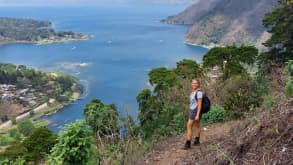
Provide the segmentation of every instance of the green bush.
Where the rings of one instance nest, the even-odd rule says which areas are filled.
[[[122,153],[123,149],[121,145],[121,144],[104,144],[103,149],[99,149],[97,154],[98,164],[124,164],[122,163],[123,155]]]
[[[5,150],[6,151],[0,153],[0,160],[5,160],[5,159],[9,160],[8,162],[14,161],[13,162],[20,158],[22,158],[27,152],[26,148],[21,144],[23,143],[16,142],[12,144]]]
[[[24,159],[22,158],[18,158],[15,160],[7,160],[9,159],[0,160],[0,165],[26,165],[26,163]]]
[[[24,134],[22,135],[27,136],[31,134],[34,128],[34,126],[33,122],[29,119],[26,119],[17,123],[17,127],[21,134]]]
[[[6,146],[10,144],[10,143],[14,141],[14,139],[5,135],[0,135],[0,146]]]
[[[208,113],[204,114],[203,114],[202,118],[202,122],[205,123],[210,123],[223,122],[225,120],[226,116],[226,110],[222,107],[218,105],[213,105],[212,104],[211,109]]]
[[[36,162],[45,158],[46,155],[49,154],[51,149],[57,141],[57,136],[52,133],[52,131],[51,131],[45,127],[41,127],[33,130],[32,134],[23,141],[23,145],[27,150],[28,151],[25,155],[25,159],[30,161],[34,161]]]
[[[13,128],[8,131],[10,137],[15,139],[16,140],[20,140],[21,135],[18,129],[17,128]]]
[[[234,76],[228,79],[223,82],[221,82],[215,87],[215,91],[216,95],[213,99],[218,104],[223,107],[227,112],[227,117],[230,118],[235,118],[235,116],[242,116],[243,110],[243,108],[247,109],[248,111],[248,104],[247,104],[243,107],[245,98],[246,100],[246,94],[250,91],[250,80],[248,76],[246,75],[239,76],[241,75],[237,76]]]
[[[104,137],[110,135],[114,137],[118,137],[120,127],[118,119],[118,113],[114,104],[103,104],[100,100],[96,99],[94,99],[89,103],[85,106],[84,111],[85,120],[88,125],[92,127],[96,136]]]
[[[257,101],[257,105],[261,105],[261,104],[263,101],[263,96],[268,93],[269,89],[269,82],[267,78],[264,70],[262,69],[264,68],[259,68],[251,82],[252,94],[250,94],[254,96],[256,101]]]
[[[224,108],[227,110],[227,116],[231,119],[238,119],[243,117],[245,115],[242,113],[250,111],[249,110],[249,106],[251,105],[248,101],[249,97],[248,95],[244,93],[239,92],[237,93],[232,94],[231,98],[225,102]]]
[[[2,162],[4,164],[8,164],[6,165],[15,164],[20,165],[24,163],[36,163],[40,160],[42,160],[46,157],[50,150],[56,142],[57,136],[52,133],[51,131],[44,127],[43,127],[38,128],[33,130],[31,135],[24,139],[23,142],[10,142],[13,140],[19,138],[20,134],[16,128],[10,129],[8,134],[12,137],[4,137],[0,138],[1,143],[5,144],[9,144],[9,146],[4,152],[0,153],[0,159],[3,160],[7,160]]]
[[[224,107],[227,112],[227,119],[237,119],[243,117],[245,112],[246,114],[249,110],[249,107],[253,105],[253,106],[257,107],[262,105],[263,99],[263,95],[268,92],[268,85],[267,80],[265,76],[262,72],[259,72],[253,79],[246,74],[231,77],[223,82],[218,84],[215,90],[216,97],[212,99],[216,99],[218,104]]]
[[[275,103],[273,98],[271,97],[273,96],[268,95],[264,97],[264,101],[262,106],[267,110],[270,110],[273,106]]]
[[[285,91],[285,93],[288,98],[293,97],[293,82],[292,78],[290,79],[286,82]]]
[[[57,96],[56,99],[58,102],[65,102],[69,101],[68,97],[64,96]]]
[[[181,133],[185,131],[186,131],[186,120],[185,116],[183,112],[180,112],[175,115],[173,117],[172,124],[173,122],[175,126],[175,130],[173,130],[177,133]]]
[[[287,75],[293,77],[293,60],[289,60],[287,63],[287,65],[285,69],[287,74],[289,74]]]
[[[49,163],[50,165],[61,164],[67,165],[71,164],[86,165],[91,164],[95,164],[96,158],[95,160],[95,155],[96,149],[94,145],[94,138],[92,137],[93,133],[91,128],[87,125],[85,121],[78,121],[73,123],[66,125],[64,130],[60,132],[58,139],[58,143],[53,147],[51,151],[51,155],[49,157]]]
[[[12,124],[15,125],[17,124],[15,115],[14,117],[11,118]]]
[[[288,98],[293,97],[293,60],[289,60],[285,69],[288,76],[288,79],[286,83],[285,90],[285,94]]]
[[[182,110],[182,106],[178,105],[165,105],[161,107],[157,107],[152,113],[150,118],[146,120],[145,121],[140,127],[141,135],[146,138],[157,137],[167,137],[173,135],[175,135],[181,133],[185,130],[186,126],[186,120],[184,114]]]

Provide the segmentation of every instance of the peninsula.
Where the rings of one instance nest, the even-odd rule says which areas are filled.
[[[79,33],[75,33],[71,31],[60,31],[56,32],[53,28],[53,23],[46,21],[37,20],[29,19],[16,18],[0,17],[0,44],[21,43],[47,44],[55,43],[60,42],[66,42],[70,41],[87,40],[91,36]]]

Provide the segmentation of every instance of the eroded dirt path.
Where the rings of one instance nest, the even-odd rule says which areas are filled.
[[[199,156],[203,156],[201,153],[208,151],[208,147],[210,147],[222,139],[229,134],[231,127],[236,125],[241,121],[231,121],[224,123],[219,123],[206,126],[202,129],[201,140],[201,146],[194,146],[189,150],[182,150],[185,140],[185,135],[182,135],[170,138],[169,139],[158,144],[154,148],[150,153],[146,154],[144,158],[137,164],[144,165],[173,165],[200,164],[195,161],[190,164],[190,160],[186,161],[186,160],[190,154],[195,154],[195,153]]]

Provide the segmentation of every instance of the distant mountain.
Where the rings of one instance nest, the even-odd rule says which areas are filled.
[[[199,2],[189,7],[185,10],[177,15],[166,18],[161,22],[177,24],[188,24],[192,25],[186,35],[185,42],[190,44],[207,45],[217,45],[240,44],[258,44],[267,38],[268,38],[268,34],[262,24],[263,16],[279,3],[275,0],[200,0]]]

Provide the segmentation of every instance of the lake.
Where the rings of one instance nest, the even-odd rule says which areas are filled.
[[[56,30],[79,32],[95,36],[89,40],[85,41],[62,43],[47,45],[21,44],[13,44],[0,46],[0,61],[17,64],[21,64],[47,71],[61,71],[72,75],[78,77],[86,89],[81,99],[72,104],[49,116],[41,117],[50,121],[48,127],[56,133],[67,123],[83,118],[83,107],[93,99],[96,98],[101,100],[106,104],[112,103],[116,104],[122,116],[127,110],[135,119],[138,113],[138,106],[135,99],[140,90],[151,87],[148,83],[148,73],[152,68],[161,67],[161,66],[171,68],[176,66],[176,62],[184,58],[191,59],[201,62],[203,54],[208,50],[202,47],[184,45],[184,36],[189,26],[161,24],[159,20],[183,10],[187,6],[173,5],[118,5],[114,6],[70,7],[0,7],[0,16],[11,17],[31,18],[36,19],[47,20],[52,21]]]

